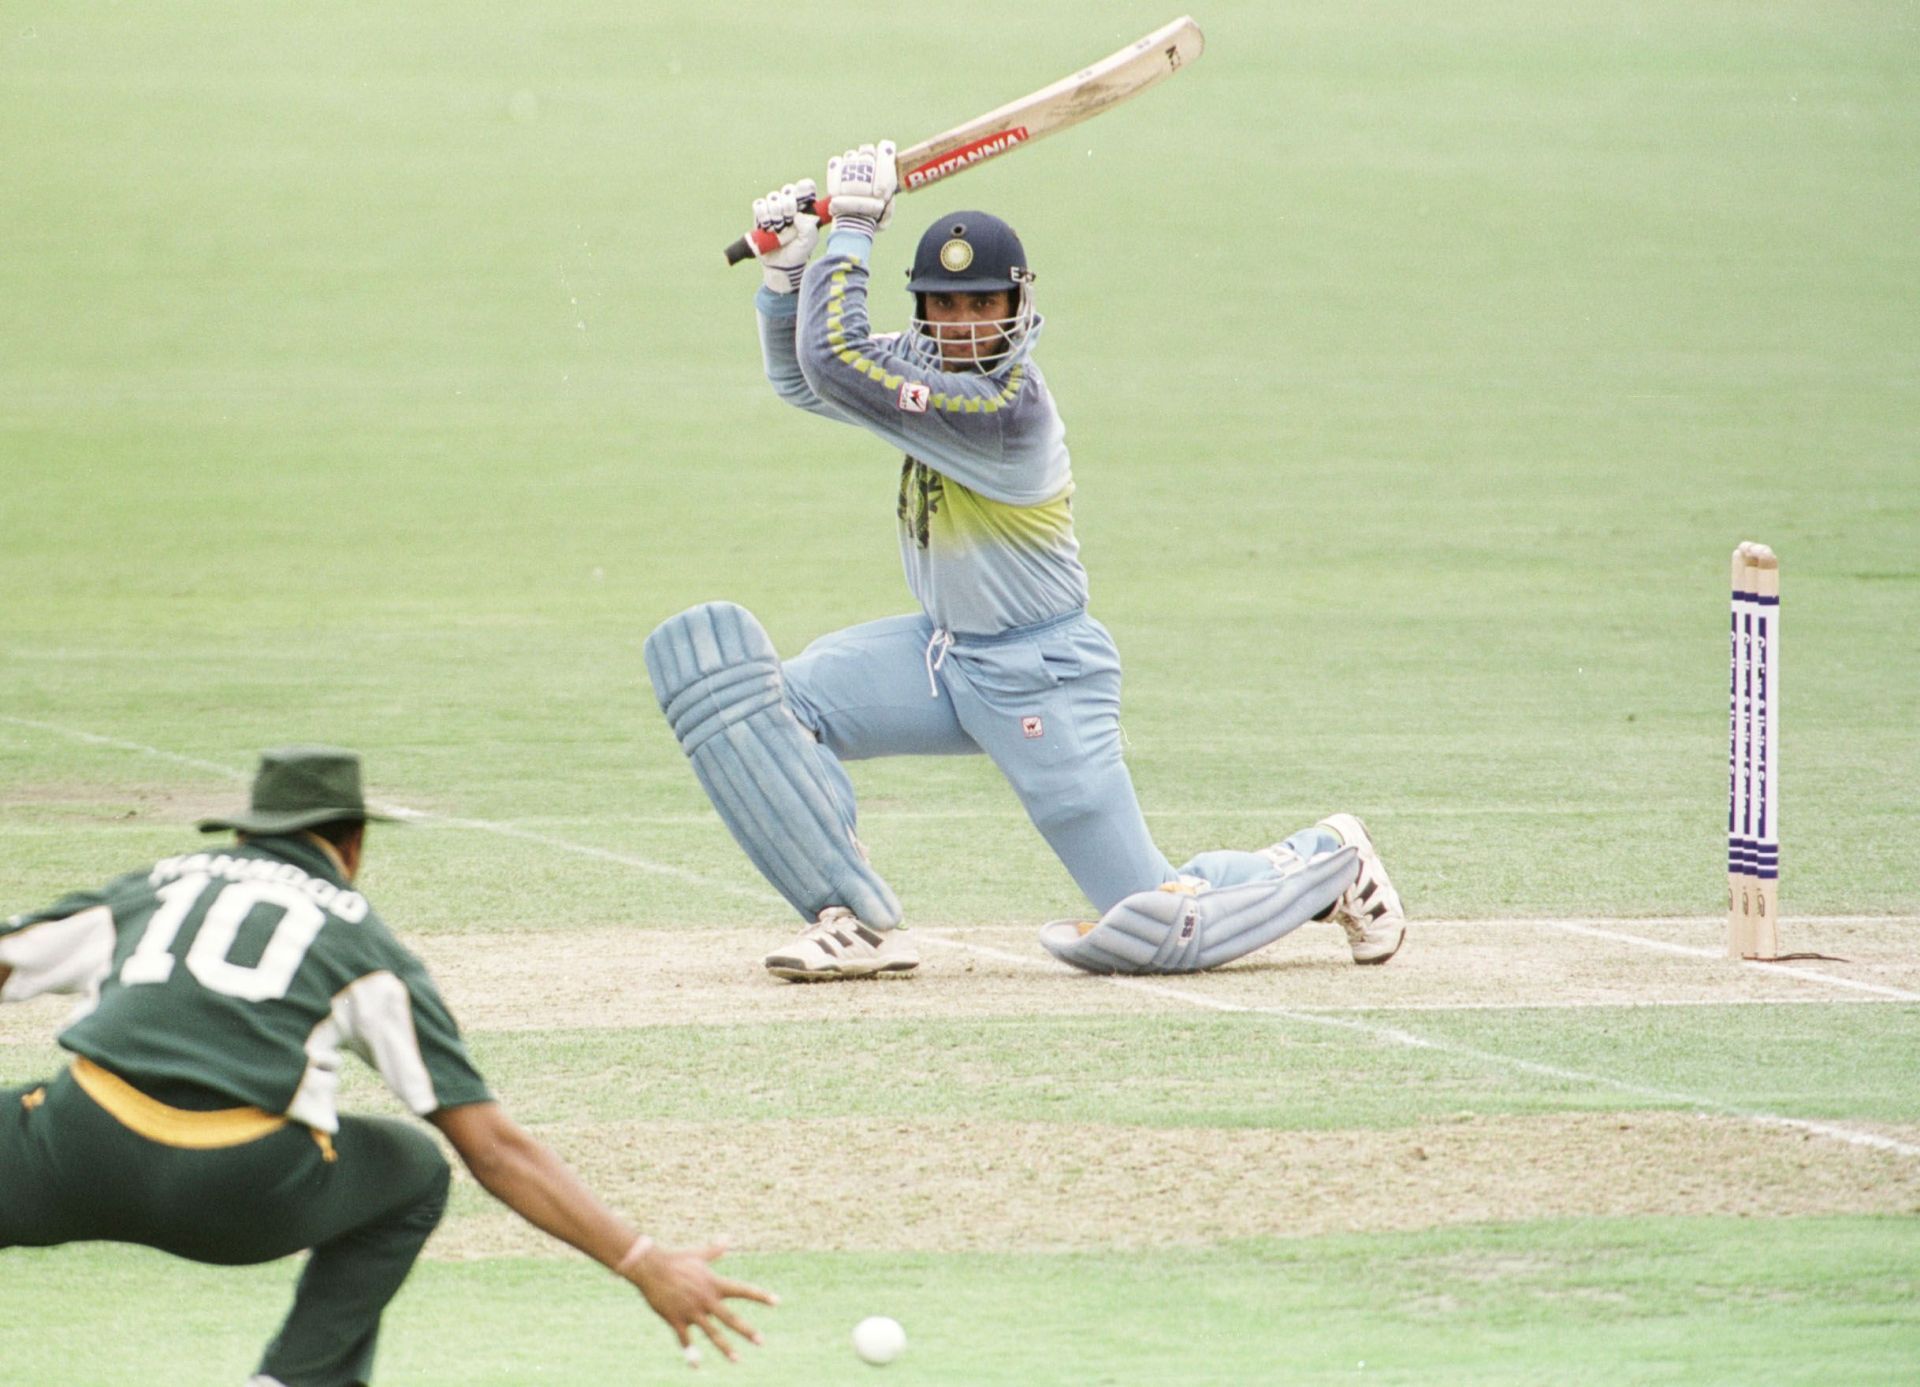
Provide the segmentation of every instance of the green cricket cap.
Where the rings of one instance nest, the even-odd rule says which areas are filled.
[[[289,833],[327,822],[352,819],[394,821],[391,816],[368,811],[363,794],[359,756],[351,751],[323,746],[295,746],[264,751],[252,787],[250,807],[243,813],[201,820],[197,826],[203,832],[231,830],[255,834]]]

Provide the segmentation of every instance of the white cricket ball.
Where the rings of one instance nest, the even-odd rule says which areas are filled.
[[[852,1340],[856,1353],[866,1363],[878,1366],[890,1363],[902,1352],[906,1344],[905,1331],[896,1320],[885,1316],[870,1316],[860,1321],[853,1329]]]

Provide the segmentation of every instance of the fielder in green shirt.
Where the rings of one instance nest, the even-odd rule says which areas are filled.
[[[343,1053],[369,1062],[409,1109],[439,1128],[480,1184],[532,1224],[579,1249],[635,1285],[692,1357],[695,1327],[733,1359],[727,1332],[761,1342],[727,1304],[729,1297],[775,1303],[770,1293],[713,1272],[721,1246],[672,1251],[639,1234],[597,1199],[556,1155],[512,1120],[488,1091],[425,967],[397,941],[354,886],[368,821],[357,756],[331,748],[295,747],[264,754],[247,813],[200,824],[237,833],[227,849],[175,856],[0,924],[0,1002],[59,991],[81,998],[58,1042],[75,1056],[69,1069],[47,1083],[0,1091],[0,1248],[103,1239],[139,1243],[202,1263],[255,1264],[312,1248],[289,1314],[260,1361],[253,1387],[349,1387],[369,1381],[380,1317],[446,1209],[450,1167],[429,1135],[405,1122],[339,1115],[335,1100]]]

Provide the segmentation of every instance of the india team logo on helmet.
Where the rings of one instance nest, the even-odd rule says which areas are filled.
[[[993,335],[991,350],[977,351],[966,364],[989,373],[1018,356],[1035,322],[1031,286],[1034,278],[1023,245],[1011,226],[1000,218],[981,211],[963,210],[939,218],[926,229],[917,246],[907,286],[916,297],[912,325],[913,339],[938,357],[942,338],[941,325],[930,321],[925,308],[929,293],[972,294],[1010,291],[1012,311],[1008,316],[977,322],[976,331]]]

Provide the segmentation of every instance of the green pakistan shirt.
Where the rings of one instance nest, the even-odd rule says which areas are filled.
[[[325,853],[303,837],[260,837],[217,851],[177,856],[0,924],[0,964],[12,968],[0,1000],[14,1001],[49,992],[79,993],[80,1002],[58,1042],[150,1092],[187,1084],[331,1133],[338,1130],[336,1099],[342,1052],[359,1054],[416,1115],[491,1099],[447,1008],[421,962],[400,944]]]

